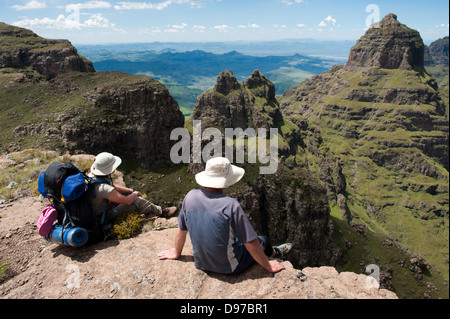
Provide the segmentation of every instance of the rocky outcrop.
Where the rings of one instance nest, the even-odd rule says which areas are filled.
[[[289,255],[289,260],[296,268],[310,266],[334,265],[340,256],[340,252],[332,244],[333,224],[330,218],[330,210],[325,189],[306,171],[288,171],[281,169],[275,175],[260,176],[237,195],[239,201],[260,234],[267,235],[275,245],[288,241],[293,244],[293,248]]]
[[[225,128],[241,128],[244,130],[250,127],[255,129],[264,128],[268,130],[281,120],[281,113],[278,106],[278,102],[275,98],[275,88],[272,82],[265,77],[259,70],[255,70],[249,79],[245,83],[239,83],[231,71],[224,71],[218,76],[216,84],[214,88],[205,92],[199,96],[191,117],[194,120],[201,119],[203,127],[217,127],[223,130]]]
[[[10,26],[0,22],[0,68],[32,69],[48,80],[64,73],[76,71],[83,72],[95,72],[92,62],[80,56],[68,40],[51,40],[42,38],[31,31],[26,29]],[[32,76],[29,70],[25,73],[30,77]]]
[[[158,260],[157,253],[163,250],[172,248],[176,230],[172,228],[159,231],[149,231],[127,240],[111,240],[88,247],[76,249],[46,242],[37,233],[35,223],[44,204],[36,197],[27,197],[10,204],[7,208],[2,207],[2,223],[0,223],[0,251],[2,251],[2,262],[8,262],[15,275],[0,283],[0,299],[9,299],[139,299],[306,299],[398,299],[395,293],[378,287],[375,277],[348,272],[339,273],[332,267],[328,267],[295,269],[288,260],[283,262],[287,269],[275,274],[270,274],[257,264],[238,276],[228,276],[200,271],[195,268],[192,253],[192,247],[188,237],[180,260]],[[167,310],[174,314],[180,313],[180,308]]]
[[[0,23],[0,92],[7,94],[8,98],[2,99],[1,124],[7,134],[0,138],[0,148],[11,151],[31,147],[57,149],[74,153],[87,153],[96,154],[102,151],[108,151],[121,156],[132,156],[141,166],[148,167],[156,163],[166,163],[170,161],[170,149],[173,144],[170,138],[171,130],[184,126],[184,118],[177,103],[170,94],[167,88],[157,81],[145,76],[138,76],[117,72],[95,72],[91,62],[78,55],[76,50],[67,40],[50,40],[42,38],[28,30]]]
[[[431,67],[439,65],[445,66],[449,67],[449,36],[447,36],[432,42],[430,45],[425,47],[425,54],[424,65],[427,67]]]
[[[15,101],[6,101],[16,111],[5,114],[5,118],[14,119],[5,124],[5,128],[13,133],[17,142],[10,144],[9,149],[19,150],[24,147],[30,146],[79,153],[97,154],[102,151],[107,151],[120,156],[132,156],[142,167],[149,167],[154,164],[170,162],[170,150],[173,143],[170,139],[171,130],[184,126],[184,118],[177,103],[170,94],[167,88],[151,78],[114,72],[76,73],[71,72],[59,76],[50,81],[44,81],[29,87],[16,96],[22,103],[24,110],[16,107]],[[17,118],[23,118],[29,108],[33,108],[33,114],[25,121],[21,120],[18,126],[14,124]],[[39,94],[43,89],[48,93],[47,99],[43,100],[39,98]],[[12,141],[5,141],[4,145],[8,146]],[[27,97],[32,97],[29,101]]]
[[[389,69],[398,69],[411,70],[415,67],[423,68],[424,50],[424,45],[419,33],[415,30],[409,28],[397,21],[397,16],[391,13],[384,17],[379,23],[372,25],[351,50],[348,61],[345,66],[345,70],[350,71],[356,70],[359,67],[377,67]]]
[[[173,143],[170,139],[171,130],[184,126],[184,118],[176,102],[170,94],[167,88],[151,78],[145,77],[137,77],[119,73],[99,72],[89,77],[91,81],[98,83],[94,90],[83,90],[76,94],[83,94],[85,106],[82,112],[68,114],[61,127],[60,132],[65,149],[71,152],[80,151],[95,154],[100,150],[108,150],[113,153],[124,156],[133,154],[140,164],[144,167],[149,167],[154,164],[170,162],[170,150]],[[53,82],[52,86],[60,87],[70,85],[71,75],[57,77]]]
[[[439,231],[446,231],[444,226],[448,219],[448,122],[445,99],[434,78],[423,70],[423,42],[419,34],[398,22],[395,15],[389,14],[379,24],[369,29],[353,48],[346,66],[335,66],[328,71],[310,78],[299,85],[286,91],[280,107],[285,117],[300,126],[303,121],[309,125],[303,127],[306,154],[313,154],[313,164],[317,171],[317,176],[326,190],[331,205],[337,206],[344,220],[356,226],[363,220],[370,227],[372,218],[386,232],[398,240],[399,245],[410,248],[427,257],[439,250],[443,255],[439,262],[442,273],[449,269],[444,257],[448,248],[448,244],[443,248],[438,238],[430,235],[436,242],[424,250],[421,241],[414,238],[404,239],[405,233],[394,226],[395,223],[408,224],[411,218],[420,218],[423,223],[414,227],[414,233],[428,232],[433,222],[439,223]],[[309,155],[297,161],[308,167],[312,166]],[[334,169],[338,160],[339,167]],[[405,219],[398,219],[401,214]]]

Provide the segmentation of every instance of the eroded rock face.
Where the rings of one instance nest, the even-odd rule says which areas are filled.
[[[43,76],[47,80],[51,79],[61,74],[74,71],[83,72],[95,72],[92,62],[78,55],[76,48],[67,40],[53,40],[41,38],[30,30],[14,27],[0,22],[0,36],[2,40],[0,43],[0,68],[13,68],[22,69],[31,68]]]
[[[167,88],[151,78],[130,76],[122,73],[98,72],[89,79],[98,83],[94,90],[82,90],[86,104],[83,111],[75,113],[72,118],[65,120],[61,128],[61,136],[66,149],[73,152],[79,150],[89,153],[96,154],[101,150],[106,150],[118,155],[125,156],[133,155],[143,167],[149,167],[153,164],[170,162],[170,148],[175,143],[170,140],[170,135],[173,129],[184,126],[184,118],[177,103],[170,94]],[[70,75],[54,80],[62,86],[61,82],[70,81]]]
[[[289,176],[279,173],[274,175],[260,176],[238,196],[243,209],[249,214],[250,219],[259,233],[268,235],[274,245],[282,244],[287,240],[294,245],[289,255],[289,259],[295,267],[334,265],[340,256],[340,252],[332,247],[333,224],[330,217],[330,210],[325,189],[317,183],[307,171],[291,171]]]
[[[438,221],[444,226],[448,213],[448,176],[448,119],[445,111],[448,104],[435,80],[423,70],[423,42],[418,33],[399,23],[394,15],[387,15],[378,27],[372,27],[358,42],[351,51],[349,62],[344,66],[335,66],[328,71],[305,80],[298,86],[286,91],[280,107],[284,116],[300,126],[304,122],[309,123],[304,132],[306,149],[313,154],[319,178],[326,189],[330,203],[336,203],[343,218],[353,226],[352,221],[361,217],[358,208],[376,221],[381,221],[385,230],[399,239],[406,234],[390,226],[402,211],[407,217],[416,216],[422,220]],[[400,202],[403,197],[409,198],[412,194],[429,198],[430,202],[409,200],[406,204]],[[407,246],[411,241],[399,240],[399,244]],[[432,249],[425,249],[419,252],[427,255]],[[359,203],[354,194],[365,199]],[[420,233],[426,229],[418,227],[416,232]],[[434,247],[437,251],[441,248],[439,244]],[[339,159],[339,167],[334,165]],[[431,183],[423,183],[426,178]]]
[[[356,44],[351,50],[348,61],[345,66],[345,70],[352,71],[360,67],[377,67],[389,69],[400,69],[411,70],[415,67],[423,67],[424,53],[424,44],[418,31],[409,28],[397,21],[397,16],[394,14],[388,14],[377,24],[371,26],[364,36],[360,38]]]
[[[205,92],[199,96],[195,107],[192,114],[192,120],[202,120],[202,127],[218,127],[219,129],[230,128],[241,128],[244,130],[250,127],[255,129],[264,128],[268,130],[281,120],[281,113],[278,107],[278,103],[275,97],[275,89],[274,84],[263,75],[259,70],[255,70],[250,78],[244,83],[239,83],[231,71],[224,71],[218,76],[216,84],[214,88]]]

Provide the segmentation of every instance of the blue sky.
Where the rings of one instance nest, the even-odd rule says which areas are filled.
[[[449,31],[449,2],[445,0],[368,0],[195,0],[93,0],[89,1],[69,0],[3,0],[0,4],[0,21],[29,29],[44,37],[68,39],[74,44],[147,42],[199,42],[244,40],[251,41],[308,38],[322,40],[357,40],[365,31],[370,23],[376,22],[385,15],[392,12],[398,15],[398,20],[409,27],[418,30],[426,43],[448,35]]]

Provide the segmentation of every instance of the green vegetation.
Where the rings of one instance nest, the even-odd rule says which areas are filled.
[[[140,232],[142,228],[141,222],[145,219],[136,212],[129,212],[118,216],[114,222],[114,224],[110,234],[110,236],[114,237],[120,240],[123,239],[127,239],[136,236]]]
[[[423,282],[431,282],[442,293],[433,297],[448,298],[448,288],[442,283],[449,280],[449,241],[449,205],[448,170],[440,164],[443,155],[437,151],[425,153],[422,145],[429,143],[433,145],[445,141],[445,128],[436,125],[431,129],[422,127],[424,120],[438,119],[435,124],[445,120],[443,115],[436,114],[440,104],[418,99],[418,92],[435,92],[431,85],[435,79],[421,70],[397,70],[361,68],[354,72],[339,72],[332,74],[322,74],[316,83],[321,83],[321,90],[335,88],[332,94],[319,95],[306,80],[298,89],[309,97],[309,103],[305,104],[285,97],[282,104],[286,111],[301,115],[308,111],[308,125],[320,130],[321,141],[317,145],[321,155],[332,162],[335,157],[341,162],[346,182],[346,197],[352,223],[363,223],[368,229],[367,236],[361,236],[354,233],[351,226],[345,222],[338,208],[332,203],[332,216],[336,229],[336,241],[345,247],[346,243],[352,243],[339,270],[363,271],[359,263],[366,265],[370,262],[382,266],[392,274],[392,285],[400,296],[415,292],[407,298],[423,298],[424,294],[433,293],[423,287]],[[407,279],[411,253],[421,256],[431,265],[422,273],[423,280]],[[298,155],[297,162],[308,165],[311,170],[318,172],[314,157],[306,153]],[[390,96],[391,92],[401,92],[392,95],[392,101],[388,102],[379,97]],[[443,102],[448,116],[448,96],[443,95]],[[405,260],[400,268],[398,260]]]
[[[3,281],[7,276],[7,270],[9,269],[9,265],[4,264],[0,262],[0,283],[4,282]]]
[[[128,85],[135,85],[144,84],[152,85],[157,82],[145,76],[125,74],[118,72],[75,73],[60,75],[57,80],[51,82],[43,81],[36,83],[17,81],[21,73],[3,73],[0,69],[0,124],[3,129],[3,133],[0,137],[0,151],[6,151],[16,145],[20,145],[22,149],[37,147],[44,149],[58,150],[64,152],[65,148],[58,133],[63,129],[68,119],[72,120],[75,125],[82,125],[86,130],[98,128],[120,131],[122,127],[115,124],[118,119],[109,109],[109,105],[98,105],[94,107],[89,98],[96,95],[103,90],[111,92]],[[89,117],[90,121],[81,120],[77,122],[76,119],[85,118]]]
[[[433,76],[436,80],[439,86],[443,84],[448,83],[449,79],[449,66],[438,65],[436,66],[430,67],[426,67],[427,72]]]

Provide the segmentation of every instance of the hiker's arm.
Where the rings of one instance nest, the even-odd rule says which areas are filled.
[[[120,186],[114,185],[114,188],[120,193],[124,195],[128,195],[133,193],[134,191],[133,189]],[[143,195],[139,192],[137,192],[139,197],[140,196]]]
[[[247,249],[255,261],[263,267],[268,271],[272,273],[274,273],[282,270],[285,269],[284,265],[283,265],[279,262],[276,260],[271,260],[269,261],[263,250],[257,238],[255,238],[255,239],[249,242],[245,243],[244,244]]]
[[[159,259],[178,259],[181,255],[186,239],[187,231],[182,230],[178,228],[175,240],[175,248],[168,250],[163,251],[158,254]]]
[[[136,191],[127,196],[125,196],[120,193],[115,189],[113,190],[112,190],[108,198],[109,201],[114,203],[121,204],[130,205],[136,200],[139,195],[138,191],[137,193]]]

